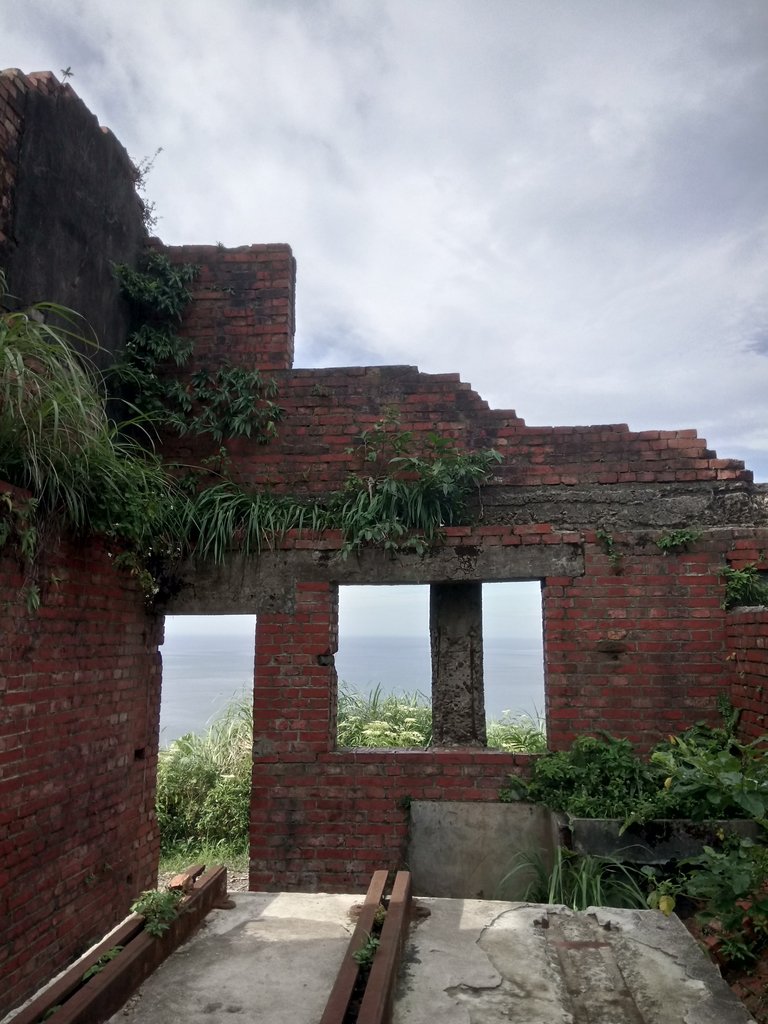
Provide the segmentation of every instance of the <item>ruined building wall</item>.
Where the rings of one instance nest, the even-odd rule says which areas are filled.
[[[257,612],[251,885],[255,888],[363,888],[371,866],[397,865],[407,834],[410,799],[493,800],[509,772],[526,770],[528,759],[468,746],[424,751],[362,752],[335,749],[337,586],[377,582],[431,584],[533,579],[542,584],[548,726],[552,747],[563,747],[578,731],[604,728],[647,745],[671,729],[714,715],[713,698],[724,690],[745,708],[744,726],[751,736],[761,725],[764,613],[724,613],[720,567],[760,557],[768,547],[766,495],[740,462],[718,458],[692,430],[631,432],[626,426],[530,427],[514,412],[493,410],[456,374],[428,375],[408,366],[292,369],[295,264],[285,245],[258,245],[231,250],[211,246],[170,249],[171,257],[201,265],[184,328],[199,346],[191,369],[226,359],[275,377],[284,414],[276,441],[263,447],[241,439],[228,444],[234,474],[242,483],[297,495],[326,495],[360,467],[359,434],[394,413],[417,443],[435,430],[466,450],[494,447],[505,457],[476,509],[477,525],[446,529],[446,545],[424,558],[371,551],[342,561],[340,535],[289,535],[274,549],[249,559],[234,554],[223,567],[192,563],[182,570],[182,587],[165,611]],[[37,616],[25,612],[18,558],[7,546],[0,553],[2,732],[3,837],[0,954],[4,999],[12,1006],[124,912],[130,897],[151,884],[157,849],[153,815],[159,700],[159,627],[130,576],[117,573],[103,547],[61,542]],[[82,310],[112,348],[121,345],[126,315],[107,270],[110,260],[129,260],[143,238],[140,205],[127,186],[132,173],[117,142],[101,130],[72,92],[53,77],[0,74],[0,257],[21,300],[56,299]],[[166,456],[196,462],[216,452],[219,443],[173,438],[166,441]],[[672,527],[702,529],[690,551],[663,555],[654,542]],[[38,193],[47,176],[24,178],[33,154],[42,154],[55,187],[50,195]],[[55,174],[57,146],[66,157],[68,182]],[[84,132],[76,161],[67,146],[75,130]],[[111,186],[105,191],[85,173],[92,165]]]
[[[728,630],[728,643],[736,677],[733,689],[735,706],[742,709],[741,730],[744,738],[751,741],[768,734],[768,701],[765,694],[768,689],[768,611],[764,609],[737,609],[729,615]]]
[[[173,250],[173,258],[202,264],[197,293],[206,321],[220,326],[206,332],[207,360],[223,356],[246,366],[272,367],[284,416],[277,440],[262,448],[238,439],[227,445],[234,475],[241,483],[289,494],[322,495],[343,485],[349,471],[361,471],[360,433],[391,416],[419,441],[436,431],[466,450],[494,447],[505,457],[483,494],[476,527],[448,528],[444,548],[427,558],[401,554],[394,560],[373,551],[342,561],[340,536],[291,534],[255,560],[233,558],[226,568],[195,565],[185,575],[185,587],[167,608],[174,611],[257,611],[251,885],[255,888],[345,888],[362,886],[372,864],[397,865],[407,837],[409,800],[437,798],[493,800],[510,771],[525,771],[528,759],[470,747],[389,753],[335,749],[337,587],[359,583],[446,583],[539,578],[542,583],[547,723],[550,746],[562,749],[578,734],[602,729],[631,738],[642,749],[700,719],[716,724],[718,695],[744,700],[729,652],[729,614],[723,611],[722,566],[743,563],[745,537],[755,549],[768,543],[767,498],[740,461],[719,458],[693,430],[631,432],[624,424],[583,427],[529,427],[515,412],[493,410],[455,374],[428,375],[406,366],[290,370],[290,348],[279,328],[288,320],[282,304],[273,330],[261,324],[270,351],[249,349],[247,318],[257,315],[260,287],[267,302],[293,303],[286,293],[288,249],[274,263],[270,280],[264,251]],[[185,438],[168,440],[166,454],[193,462],[214,453],[215,445]],[[701,532],[691,549],[663,553],[655,542],[672,528]],[[196,339],[202,316],[194,302],[184,329]],[[227,324],[237,318],[244,328],[227,344]]]
[[[161,665],[157,647],[162,637],[162,618],[147,615],[144,596],[133,577],[114,568],[114,560],[101,544],[63,542],[49,548],[40,569],[41,606],[36,612],[27,611],[25,569],[17,549],[9,540],[0,551],[0,898],[0,1018],[124,917],[138,892],[155,886],[159,842],[154,811]],[[18,506],[25,496],[0,481],[0,494],[11,493]]]
[[[88,346],[88,355],[103,367],[111,361],[111,354],[124,343],[128,313],[112,274],[111,263],[134,262],[146,239],[142,203],[136,192],[136,172],[124,148],[108,130],[102,127],[69,85],[60,83],[51,72],[26,75],[16,69],[0,70],[0,268],[6,272],[8,294],[22,305],[43,301],[60,303],[83,317],[81,333],[99,342],[100,350]]]
[[[137,893],[155,885],[158,845],[154,808],[158,736],[161,618],[148,615],[140,588],[126,573],[115,570],[113,557],[98,543],[62,541],[59,547],[49,536],[38,581],[44,602],[37,612],[26,611],[24,567],[11,540],[0,547],[0,1018],[124,917]],[[8,289],[20,305],[42,300],[60,302],[81,312],[104,346],[102,363],[124,342],[126,310],[111,275],[110,261],[133,260],[146,236],[131,163],[117,140],[100,126],[75,93],[49,73],[28,76],[14,70],[0,72],[0,269],[7,271]],[[0,480],[0,495],[12,493],[15,504],[25,498]]]

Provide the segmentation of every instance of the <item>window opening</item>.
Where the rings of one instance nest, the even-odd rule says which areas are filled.
[[[247,858],[253,749],[253,690],[255,643],[255,616],[166,616],[160,719],[160,747],[157,780],[157,811],[162,857],[173,861],[182,854],[185,862],[209,859],[213,849],[218,860],[240,870]]]
[[[165,637],[162,649],[163,668],[160,719],[160,746],[164,747],[187,733],[203,734],[211,723],[232,703],[238,700],[252,706],[255,647],[255,615],[168,615],[165,619]]]
[[[486,717],[489,722],[503,717],[523,715],[544,724],[545,698],[541,585],[539,581],[517,582],[483,583],[483,640],[485,701]]]
[[[431,737],[431,670],[429,624],[429,585],[339,586],[339,643],[335,661],[339,689],[337,745],[341,747],[361,746],[378,747],[425,747]]]

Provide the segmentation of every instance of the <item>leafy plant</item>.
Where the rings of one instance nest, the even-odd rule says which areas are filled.
[[[674,552],[685,551],[702,536],[702,531],[693,529],[677,529],[662,534],[656,541],[657,547],[666,555]]]
[[[768,824],[768,761],[765,756],[764,741],[760,739],[744,745],[730,736],[725,746],[697,743],[696,737],[683,736],[672,738],[668,747],[655,750],[651,756],[652,763],[660,768],[665,776],[665,788],[673,799],[685,805],[688,817],[700,820],[707,818],[751,818]]]
[[[616,546],[616,543],[611,533],[600,527],[596,532],[596,536],[608,557],[613,572],[617,574],[621,573],[623,562],[623,556]]]
[[[726,567],[720,570],[719,574],[725,583],[725,596],[721,606],[726,610],[739,606],[768,606],[768,582],[752,562],[741,569]]]
[[[641,871],[624,864],[615,858],[582,855],[558,846],[551,870],[538,852],[517,854],[514,865],[501,881],[499,887],[501,892],[523,871],[526,875],[532,871],[534,875],[525,892],[524,899],[528,901],[566,906],[574,910],[582,911],[591,906],[637,908],[646,907],[645,879]]]
[[[686,890],[684,877],[680,875],[659,877],[659,870],[649,865],[644,865],[640,870],[645,877],[651,882],[652,887],[646,902],[651,909],[658,909],[666,916],[670,916],[677,904],[677,897]]]
[[[183,898],[183,893],[176,890],[159,891],[155,890],[148,890],[141,893],[131,906],[131,912],[142,915],[145,919],[144,927],[147,932],[154,937],[158,937],[164,934],[178,915],[179,904]]]
[[[371,432],[363,433],[358,451],[363,462],[363,472],[350,474],[344,489],[330,497],[328,507],[330,525],[340,528],[344,536],[343,558],[367,545],[379,545],[388,551],[413,550],[420,554],[440,542],[442,527],[465,521],[470,496],[489,476],[494,465],[503,459],[494,449],[471,453],[460,452],[449,440],[433,433],[427,439],[424,453],[412,454],[412,433],[387,429],[392,421],[381,422]]]
[[[121,953],[124,947],[121,945],[116,945],[103,954],[83,973],[82,980],[85,981],[104,970],[104,968]]]
[[[257,370],[248,370],[225,363],[213,368],[202,368],[180,379],[176,371],[186,366],[193,352],[192,340],[180,338],[175,331],[191,298],[188,286],[198,272],[195,266],[172,264],[165,254],[148,251],[137,268],[118,263],[113,269],[124,294],[133,308],[132,328],[128,338],[124,360],[114,371],[126,398],[154,426],[172,429],[180,434],[209,434],[219,441],[229,437],[248,437],[260,443],[268,443],[276,434],[276,425],[283,411],[276,403],[277,387],[274,380],[265,381]]]
[[[722,939],[722,953],[726,958],[739,962],[754,962],[760,950],[768,944],[768,892],[765,887],[768,876],[768,849],[748,839],[732,837],[720,851],[706,845],[701,855],[685,862],[689,873],[686,888],[687,894],[707,902],[700,918],[714,925]]]
[[[649,800],[660,787],[659,772],[653,770],[636,755],[629,741],[605,736],[599,738],[584,736],[576,739],[568,751],[550,752],[539,757],[533,765],[531,779],[525,789],[525,799],[543,804],[553,810],[565,812],[578,817],[624,818],[633,812],[639,804]]]
[[[380,944],[380,940],[377,936],[369,934],[366,938],[364,944],[357,950],[352,953],[353,958],[361,969],[369,970],[372,965],[376,952]]]

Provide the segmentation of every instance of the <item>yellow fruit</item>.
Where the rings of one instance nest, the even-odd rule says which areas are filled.
[[[670,895],[662,895],[659,899],[659,908],[665,916],[669,916],[675,908],[675,898]]]

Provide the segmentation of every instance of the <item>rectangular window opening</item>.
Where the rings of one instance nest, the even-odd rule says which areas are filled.
[[[339,643],[335,661],[338,680],[338,711],[336,745],[340,748],[426,748],[431,742],[431,671],[429,625],[429,586],[424,585],[339,586]]]
[[[483,651],[485,706],[489,747],[521,752],[539,753],[546,750],[545,695],[541,583],[537,581],[483,583]]]
[[[253,741],[253,697],[255,649],[255,615],[249,615],[166,616],[160,717],[160,746],[157,782],[157,810],[162,856],[173,861],[183,854],[186,863],[214,859],[242,870],[247,862]]]
[[[340,748],[408,749],[430,747],[432,738],[432,671],[430,641],[430,585],[378,585],[339,587],[339,646],[335,661],[339,691],[336,746]],[[541,753],[546,747],[543,637],[541,586],[539,580],[482,584],[483,681],[488,747],[513,752]]]

